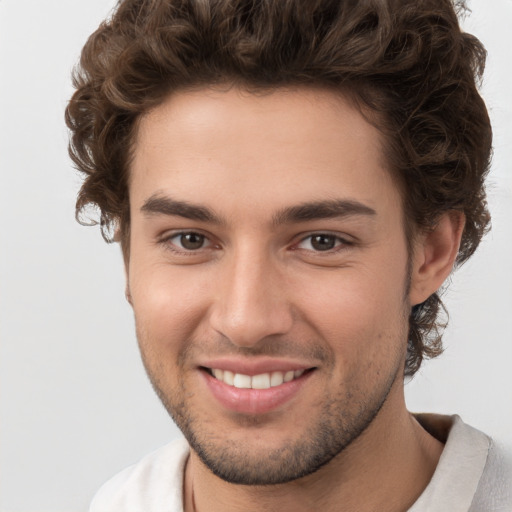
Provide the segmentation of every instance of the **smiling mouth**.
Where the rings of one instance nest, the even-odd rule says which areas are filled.
[[[255,389],[262,390],[276,387],[300,378],[306,373],[313,371],[314,368],[304,370],[276,371],[251,376],[226,370],[202,367],[203,369],[213,377],[218,380],[229,386],[240,389]]]

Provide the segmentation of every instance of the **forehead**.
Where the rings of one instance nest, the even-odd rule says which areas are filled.
[[[130,180],[130,201],[132,209],[139,209],[147,198],[155,194],[169,194],[179,199],[207,205],[211,208],[234,212],[251,203],[254,217],[260,209],[272,215],[270,210],[307,201],[344,198],[358,200],[373,208],[378,201],[396,202],[398,191],[384,162],[381,133],[364,118],[348,99],[338,93],[319,89],[280,89],[264,94],[256,94],[233,87],[225,90],[211,88],[174,93],[163,103],[141,118],[135,141]]]

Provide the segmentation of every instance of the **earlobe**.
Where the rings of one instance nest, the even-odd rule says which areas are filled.
[[[440,288],[452,270],[459,248],[465,221],[464,213],[452,210],[441,216],[435,227],[420,235],[415,245],[411,275],[410,298],[411,305],[419,304],[423,302]]]
[[[131,295],[129,283],[129,261],[125,258],[124,264],[125,284],[125,297],[128,303],[133,307],[132,297]]]
[[[133,307],[132,299],[128,283],[127,281],[125,288],[125,296],[128,303]]]

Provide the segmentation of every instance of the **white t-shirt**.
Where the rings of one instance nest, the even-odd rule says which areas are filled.
[[[459,416],[446,416],[422,414],[415,416],[425,429],[446,444],[431,482],[408,512],[512,512],[512,462],[504,458],[503,454],[488,436],[462,422]],[[188,444],[183,438],[168,444],[143,458],[140,462],[127,468],[106,483],[95,496],[89,512],[183,512],[183,482],[184,470],[189,452]]]

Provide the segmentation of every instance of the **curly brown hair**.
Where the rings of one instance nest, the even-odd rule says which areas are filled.
[[[464,3],[447,0],[124,0],[87,41],[74,74],[75,92],[66,110],[66,122],[72,133],[69,149],[74,163],[85,176],[76,204],[77,220],[84,222],[82,213],[90,204],[99,208],[103,236],[110,242],[118,229],[124,252],[128,251],[129,230],[128,179],[132,145],[139,117],[165,100],[173,91],[222,83],[234,84],[254,90],[293,86],[320,86],[348,92],[384,135],[389,167],[398,178],[402,189],[408,241],[417,230],[432,228],[441,214],[454,209],[465,214],[465,225],[456,265],[460,265],[472,255],[491,222],[485,199],[484,181],[490,165],[492,134],[487,111],[477,88],[484,69],[486,52],[477,38],[461,31],[457,18],[465,9]],[[443,323],[438,316],[444,308],[437,292],[411,311],[405,375],[414,375],[424,358],[440,354]]]

